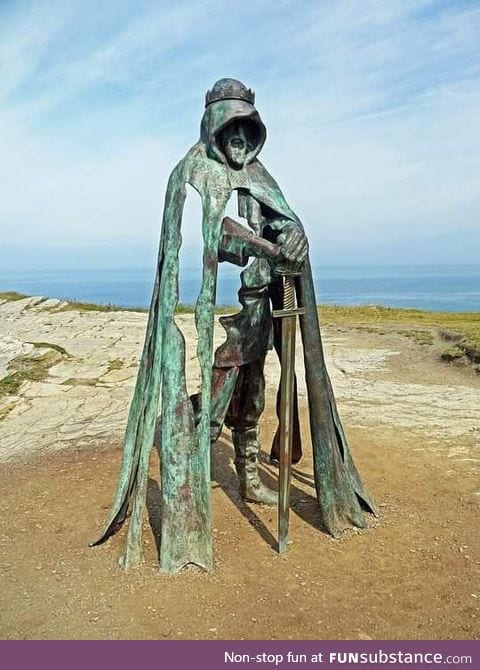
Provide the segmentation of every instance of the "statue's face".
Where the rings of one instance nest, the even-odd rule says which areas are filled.
[[[243,168],[246,160],[249,149],[245,129],[240,123],[231,123],[222,132],[221,141],[224,153],[231,167],[238,169]]]

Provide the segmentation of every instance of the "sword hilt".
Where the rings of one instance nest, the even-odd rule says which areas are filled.
[[[298,272],[297,274],[282,275],[283,279],[283,300],[282,298],[283,305],[282,309],[273,310],[271,315],[275,318],[282,318],[294,316],[299,316],[305,314],[305,308],[296,306],[295,276],[298,276]]]
[[[295,281],[293,275],[288,275],[284,277],[283,298],[283,309],[286,310],[295,309],[296,305],[295,286]]]

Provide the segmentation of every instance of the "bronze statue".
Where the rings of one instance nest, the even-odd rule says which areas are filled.
[[[132,511],[123,566],[135,564],[141,559],[141,533],[149,459],[158,420],[162,502],[160,565],[163,571],[174,572],[190,562],[211,569],[213,560],[210,503],[210,443],[216,441],[224,424],[231,429],[242,496],[248,501],[272,504],[277,503],[277,493],[265,487],[258,476],[258,423],[264,407],[265,383],[263,373],[265,357],[272,345],[281,356],[288,326],[281,327],[281,319],[272,319],[272,314],[289,318],[299,315],[304,353],[316,490],[322,524],[327,532],[337,537],[346,523],[365,528],[364,510],[375,512],[353,462],[337,410],[324,359],[306,236],[301,222],[287,204],[277,184],[257,158],[266,138],[266,129],[254,105],[254,93],[235,79],[220,79],[207,94],[200,139],[174,169],[167,186],[157,271],[144,348],[127,426],[122,465],[112,514],[99,543],[110,537]],[[202,198],[203,266],[202,284],[194,315],[199,336],[197,351],[201,369],[201,393],[189,398],[185,381],[185,341],[173,318],[178,299],[178,256],[181,243],[182,212],[187,182],[197,190]],[[213,326],[218,262],[227,261],[244,267],[253,258],[241,275],[239,298],[242,308],[237,314],[220,318],[228,338],[213,354]],[[297,462],[302,456],[296,386],[292,373],[283,390],[290,388],[287,406],[277,395],[277,412],[281,418],[286,410],[291,420],[282,433],[288,432],[293,454],[280,457],[281,431],[276,430],[270,458]],[[238,193],[238,214],[248,222],[248,228],[223,214],[232,191]],[[283,302],[288,289],[291,303]]]

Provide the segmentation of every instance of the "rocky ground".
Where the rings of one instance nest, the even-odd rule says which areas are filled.
[[[241,503],[231,465],[231,445],[226,433],[213,449],[213,494],[216,570],[208,575],[192,569],[172,578],[157,573],[154,537],[145,533],[145,566],[126,575],[116,566],[125,536],[121,532],[101,548],[89,549],[86,544],[98,534],[110,506],[118,468],[122,436],[144,334],[146,314],[131,312],[90,312],[75,310],[56,300],[30,298],[0,303],[0,479],[3,501],[0,534],[0,572],[1,586],[0,637],[23,638],[467,638],[478,637],[480,615],[478,514],[480,502],[479,470],[480,376],[471,369],[441,362],[432,346],[426,346],[383,326],[382,334],[349,326],[330,326],[324,330],[328,366],[356,462],[382,515],[365,531],[349,531],[337,542],[319,532],[310,478],[312,466],[308,453],[295,471],[290,551],[280,558],[275,552],[276,514],[270,509]],[[184,313],[176,318],[186,337],[190,391],[198,385],[193,317]],[[151,523],[155,528],[158,502],[156,463],[152,463],[149,497]],[[280,370],[274,354],[267,360],[267,381],[272,399]],[[261,424],[266,447],[274,429],[274,413],[271,401]],[[305,390],[300,350],[298,360],[303,425],[307,427]],[[265,462],[264,477],[274,485],[277,471]],[[223,341],[222,328],[217,328],[217,342]]]

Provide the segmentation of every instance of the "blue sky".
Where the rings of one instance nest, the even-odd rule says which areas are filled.
[[[476,263],[480,246],[480,3],[461,1],[354,0],[206,1],[189,2],[44,0],[18,2],[0,1],[0,266],[4,269],[85,267],[152,266],[156,256],[163,196],[169,171],[197,139],[205,91],[221,76],[237,77],[256,90],[258,108],[268,128],[268,141],[260,157],[277,180],[308,231],[315,262],[327,264]],[[197,259],[200,235],[198,202],[187,206],[184,237],[186,258]]]

